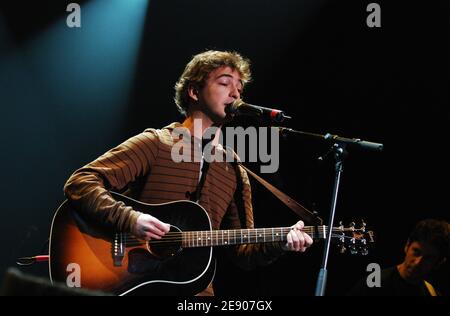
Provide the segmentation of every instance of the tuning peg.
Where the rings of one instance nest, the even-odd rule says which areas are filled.
[[[356,255],[358,252],[358,250],[357,250],[355,245],[351,245],[349,246],[350,252],[352,255]]]
[[[355,229],[355,222],[351,222],[349,225],[349,227],[353,232]]]
[[[361,255],[365,256],[368,255],[368,250],[367,246],[362,246],[359,251]]]
[[[350,249],[350,253],[353,255],[357,254],[358,252],[356,245],[356,241],[355,238],[351,238],[350,240],[350,244],[349,249]]]
[[[347,249],[346,248],[344,244],[341,244],[340,248],[339,249],[339,250],[341,254],[345,253]]]
[[[366,225],[367,225],[363,219],[361,221],[361,229],[364,233],[365,231]]]

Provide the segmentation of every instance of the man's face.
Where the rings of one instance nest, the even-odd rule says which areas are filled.
[[[221,67],[211,72],[208,77],[204,85],[199,92],[198,99],[202,111],[211,118],[214,123],[222,123],[226,116],[225,108],[236,100],[240,99],[243,86],[241,80],[239,73],[231,68],[224,66],[226,67]]]
[[[420,280],[425,278],[428,274],[440,264],[441,260],[439,253],[437,248],[432,245],[425,243],[415,241],[410,243],[405,246],[405,251],[406,255],[404,261],[406,269],[405,272],[408,279],[416,280]]]

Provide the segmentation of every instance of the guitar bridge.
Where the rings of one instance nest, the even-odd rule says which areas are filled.
[[[122,266],[122,264],[125,253],[126,235],[121,233],[115,233],[112,252],[114,266],[118,267]]]

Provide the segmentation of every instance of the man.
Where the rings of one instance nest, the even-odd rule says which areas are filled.
[[[197,55],[189,62],[175,87],[176,92],[175,101],[180,112],[187,117],[182,124],[174,123],[160,130],[148,129],[123,143],[77,171],[70,177],[65,186],[65,194],[77,209],[88,214],[96,220],[111,226],[120,231],[129,232],[139,238],[148,240],[160,239],[169,231],[170,223],[165,223],[148,214],[139,213],[123,203],[113,199],[108,190],[122,191],[128,189],[129,196],[146,203],[162,203],[170,201],[190,199],[196,201],[206,209],[210,217],[213,229],[245,228],[253,228],[253,215],[249,180],[245,171],[238,165],[216,161],[206,164],[208,168],[203,168],[204,164],[202,159],[190,161],[175,162],[172,155],[174,147],[181,139],[174,129],[185,128],[191,136],[190,142],[195,145],[191,154],[195,157],[202,157],[201,139],[206,130],[211,127],[219,127],[229,118],[226,113],[226,108],[241,97],[242,90],[251,77],[248,60],[234,52],[207,51]],[[241,266],[247,268],[268,264],[274,260],[285,250],[304,252],[312,243],[312,238],[302,231],[303,221],[298,221],[287,235],[287,243],[281,245],[277,243],[242,245],[233,249],[235,262]],[[213,142],[216,151],[223,151],[216,136]],[[213,295],[211,284],[202,294]]]
[[[381,282],[380,287],[368,287],[365,280],[357,284],[349,294],[352,295],[397,296],[437,296],[439,294],[431,284],[426,280],[430,273],[438,268],[446,261],[449,254],[450,236],[449,224],[445,221],[441,221],[433,219],[426,219],[418,223],[408,239],[404,248],[405,256],[404,261],[395,267],[388,268],[381,271]]]

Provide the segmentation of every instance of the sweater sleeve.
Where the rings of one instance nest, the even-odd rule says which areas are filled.
[[[92,162],[74,172],[64,186],[64,192],[69,201],[74,207],[78,211],[85,214],[98,222],[125,232],[130,232],[135,224],[140,213],[127,206],[123,202],[114,200],[108,190],[116,190],[121,191],[138,178],[147,174],[150,170],[156,159],[158,152],[158,144],[159,140],[155,130],[147,129],[142,133],[131,138],[107,152]]]
[[[238,184],[235,196],[230,205],[223,223],[223,228],[229,229],[233,229],[245,228],[253,229],[254,225],[253,212],[251,196],[251,188],[247,173],[242,168],[238,166],[237,171],[239,173],[237,178]],[[280,242],[271,242],[269,243],[243,244],[231,248],[228,252],[229,256],[234,263],[241,268],[247,270],[253,269],[259,266],[265,266],[271,264],[285,252],[282,248]]]

